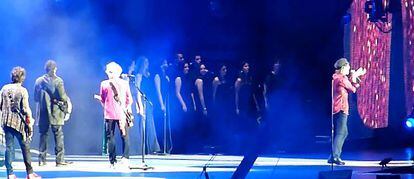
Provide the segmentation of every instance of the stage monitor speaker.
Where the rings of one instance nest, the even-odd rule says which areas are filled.
[[[319,172],[319,175],[318,179],[351,179],[352,175],[352,170],[336,170],[332,171],[323,171]]]

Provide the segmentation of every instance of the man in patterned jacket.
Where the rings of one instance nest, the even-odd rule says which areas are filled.
[[[0,94],[1,123],[4,131],[6,143],[6,152],[5,163],[7,170],[8,179],[16,179],[16,175],[14,174],[12,165],[14,152],[14,137],[18,141],[22,151],[24,163],[26,167],[27,177],[29,179],[40,179],[41,177],[33,173],[33,169],[31,164],[30,143],[34,121],[31,110],[29,106],[29,96],[27,90],[21,85],[25,79],[25,70],[21,67],[14,67],[11,73],[11,77],[12,83],[6,85],[1,89]]]

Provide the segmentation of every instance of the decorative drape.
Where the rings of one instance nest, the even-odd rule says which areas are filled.
[[[368,128],[383,128],[388,126],[388,114],[389,110],[388,106],[389,98],[390,57],[391,33],[383,33],[372,23],[368,21],[368,16],[364,11],[364,3],[367,1],[354,1],[351,8],[352,19],[351,22],[351,32],[350,36],[351,50],[350,56],[351,68],[363,67],[367,69],[367,74],[362,79],[361,87],[357,93],[357,101],[358,111],[363,122]]]

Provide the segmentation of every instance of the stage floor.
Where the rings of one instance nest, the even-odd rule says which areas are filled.
[[[106,156],[89,155],[68,155],[66,159],[75,163],[69,166],[57,168],[55,165],[53,156],[48,157],[48,165],[39,167],[34,156],[34,170],[44,178],[75,179],[87,178],[90,179],[99,179],[120,178],[124,179],[137,178],[206,178],[201,174],[203,167],[207,165],[207,171],[210,178],[230,178],[232,174],[243,158],[242,156],[208,155],[168,155],[164,156],[150,155],[146,156],[146,163],[150,166],[155,168],[146,171],[135,169],[131,170],[110,168],[108,160]],[[279,154],[272,156],[262,156],[257,159],[254,166],[246,178],[317,178],[320,171],[329,171],[331,166],[326,163],[326,154]],[[396,158],[387,166],[391,167],[404,166],[411,166],[413,162],[405,159],[411,155],[411,149],[403,149],[405,150],[381,152],[349,152],[344,155],[344,159],[349,158],[352,160],[345,160],[346,166],[336,166],[335,170],[353,169],[353,178],[364,178],[362,179],[376,178],[376,174],[368,173],[369,172],[380,170],[379,161],[385,157],[391,157]],[[14,163],[16,175],[20,178],[25,178],[24,165],[19,158],[18,161]],[[131,156],[131,166],[138,166],[142,163],[140,156]],[[6,178],[5,167],[0,167],[0,178]],[[413,174],[403,174],[401,178],[414,178]],[[20,153],[16,153],[16,157],[19,157]]]

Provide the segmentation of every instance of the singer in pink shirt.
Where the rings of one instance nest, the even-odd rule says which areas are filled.
[[[121,132],[123,151],[123,155],[120,163],[129,168],[129,141],[128,130],[129,126],[127,125],[125,112],[131,111],[131,105],[133,101],[128,82],[120,78],[122,72],[122,68],[115,62],[111,62],[106,65],[106,72],[108,79],[101,82],[100,91],[100,100],[102,104],[104,112],[105,124],[105,131],[108,149],[110,163],[112,168],[116,162],[116,158],[115,139],[114,134],[116,124]],[[115,99],[117,95],[118,100]]]

